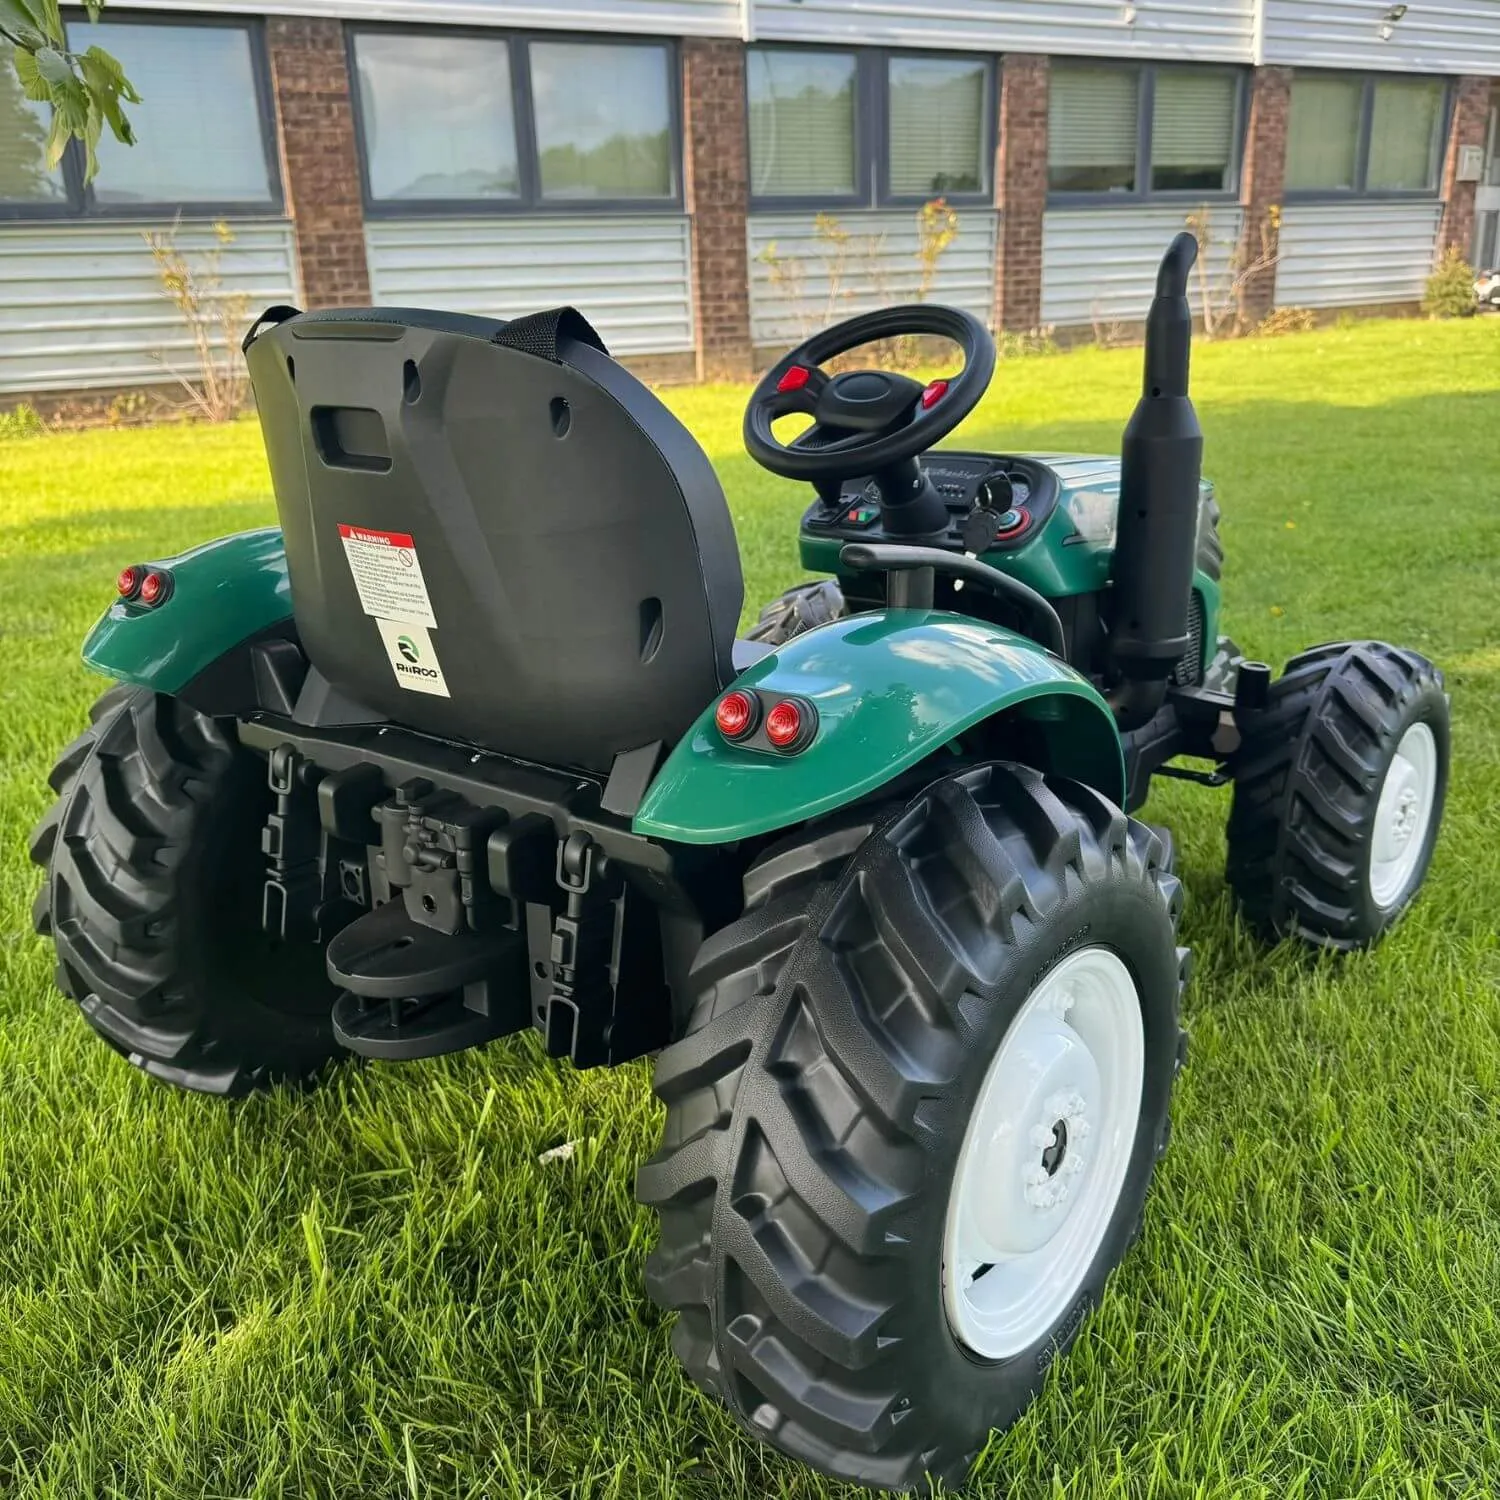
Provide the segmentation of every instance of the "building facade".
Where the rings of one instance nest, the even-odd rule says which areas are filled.
[[[748,374],[759,356],[830,318],[917,294],[957,303],[1007,331],[1127,328],[1141,317],[1164,242],[1191,219],[1206,243],[1203,303],[1256,319],[1279,307],[1399,307],[1417,302],[1436,257],[1451,245],[1483,265],[1500,259],[1500,0],[791,0],[133,0],[112,0],[102,23],[70,22],[78,38],[113,51],[140,92],[134,149],[103,142],[97,179],[86,187],[75,150],[49,172],[42,112],[22,97],[8,58],[0,57],[0,398],[166,381],[190,354],[188,330],[166,299],[144,232],[172,228],[180,249],[210,266],[218,292],[252,305],[414,304],[508,316],[568,301],[582,308],[615,352],[663,378]],[[952,214],[921,214],[938,197]]]

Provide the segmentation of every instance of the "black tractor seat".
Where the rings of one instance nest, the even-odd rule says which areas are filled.
[[[450,313],[380,308],[320,311],[271,310],[246,342],[284,537],[296,626],[313,668],[341,700],[381,717],[539,762],[607,772],[618,753],[657,742],[673,744],[737,671],[769,648],[734,641],[744,588],[732,521],[717,475],[696,440],[647,387],[611,358],[591,326],[571,308],[506,322]]]

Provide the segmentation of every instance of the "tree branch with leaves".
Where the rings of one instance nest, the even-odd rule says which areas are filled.
[[[55,170],[72,138],[82,141],[85,151],[85,182],[91,181],[98,171],[97,148],[106,124],[117,141],[133,145],[135,137],[122,105],[142,102],[116,59],[96,45],[80,53],[71,49],[58,0],[0,0],[0,40],[13,48],[14,66],[26,99],[51,106],[53,112],[46,144],[47,167]],[[91,22],[98,19],[105,0],[81,0]]]

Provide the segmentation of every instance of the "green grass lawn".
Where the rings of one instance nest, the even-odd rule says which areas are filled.
[[[31,936],[25,835],[46,804],[45,772],[101,685],[77,665],[77,647],[123,564],[273,519],[258,430],[239,426],[39,437],[0,443],[0,1401],[0,1493],[8,1497],[729,1497],[853,1495],[751,1444],[680,1378],[640,1279],[654,1224],[632,1201],[632,1175],[660,1128],[645,1064],[584,1075],[548,1064],[531,1036],[437,1063],[341,1069],[321,1091],[225,1104],[172,1093],[119,1061],[52,987],[50,950]],[[1225,514],[1227,627],[1250,653],[1278,663],[1305,644],[1368,633],[1421,649],[1445,667],[1454,700],[1456,773],[1433,877],[1419,905],[1377,954],[1337,962],[1260,949],[1236,923],[1221,879],[1227,794],[1171,785],[1149,811],[1179,829],[1197,971],[1186,1005],[1194,1045],[1142,1239],[1036,1407],[986,1454],[975,1494],[1054,1497],[1449,1496],[1500,1492],[1500,397],[1500,320],[1441,325],[1395,322],[1199,349],[1194,382]],[[1087,351],[1002,365],[992,393],[955,439],[972,447],[1114,450],[1140,378],[1136,351]],[[795,523],[804,495],[756,469],[739,448],[741,387],[669,393],[722,472],[739,531],[752,606],[797,577]],[[571,1161],[539,1164],[538,1153],[565,1139],[581,1142]]]

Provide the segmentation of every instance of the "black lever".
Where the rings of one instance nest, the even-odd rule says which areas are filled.
[[[891,572],[928,568],[960,578],[1022,608],[1039,628],[1032,632],[1035,638],[1057,657],[1067,660],[1065,633],[1058,614],[1046,598],[1026,584],[975,558],[927,547],[868,543],[848,543],[840,549],[840,564],[854,571],[882,571]]]

